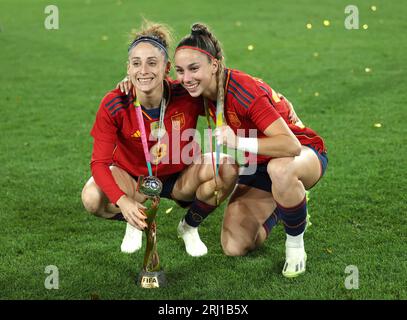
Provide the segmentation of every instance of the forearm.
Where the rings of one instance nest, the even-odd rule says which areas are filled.
[[[242,150],[247,151],[261,155],[269,156],[274,158],[279,157],[291,157],[298,156],[301,150],[301,146],[298,140],[295,136],[281,134],[272,137],[254,138],[243,138],[239,137],[238,145],[238,149]]]
[[[95,139],[93,147],[92,158],[90,166],[91,168],[92,175],[96,183],[102,190],[112,203],[116,204],[117,200],[123,195],[125,194],[119,187],[115,180],[109,167],[112,162],[113,162],[112,157],[113,151],[115,147],[115,143],[107,142]]]
[[[116,204],[119,199],[125,194],[120,188],[116,182],[114,178],[108,165],[97,161],[92,161],[91,166],[92,175],[96,183],[100,188],[103,192],[113,204]]]

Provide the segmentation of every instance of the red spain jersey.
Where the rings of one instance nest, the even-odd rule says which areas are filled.
[[[107,93],[101,102],[91,133],[94,139],[91,167],[92,174],[96,182],[112,203],[116,203],[119,198],[125,194],[116,183],[108,166],[113,164],[123,169],[133,176],[148,175],[148,171],[141,138],[141,134],[137,119],[136,110],[134,104],[135,97],[122,93],[118,88]],[[168,79],[165,82],[169,98],[165,112],[164,123],[166,134],[160,139],[161,150],[157,149],[157,130],[159,118],[152,118],[143,110],[143,117],[148,147],[150,151],[153,174],[157,171],[157,176],[164,181],[168,176],[181,171],[187,166],[196,152],[200,152],[199,147],[193,140],[193,130],[187,130],[196,128],[198,116],[204,114],[203,98],[193,98],[188,93],[178,82]]]
[[[227,124],[237,133],[239,129],[244,129],[245,136],[249,137],[249,129],[257,129],[257,138],[267,137],[264,133],[265,129],[281,116],[284,119],[288,126],[298,139],[302,145],[308,145],[313,147],[319,152],[326,152],[323,140],[316,132],[309,128],[303,126],[301,122],[295,123],[291,123],[289,118],[290,108],[285,98],[260,79],[256,78],[237,70],[230,69],[226,69],[226,80],[225,93],[224,114]],[[257,155],[257,163],[263,163],[271,159],[271,157],[262,155]],[[215,106],[210,104],[212,115],[215,111]]]

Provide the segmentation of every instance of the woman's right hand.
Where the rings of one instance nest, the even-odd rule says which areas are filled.
[[[147,226],[146,219],[147,217],[144,212],[147,208],[141,204],[125,195],[123,195],[117,202],[117,204],[120,208],[124,217],[127,221],[129,223],[133,226],[143,231]]]
[[[127,95],[133,87],[133,85],[131,81],[127,75],[122,81],[117,84],[116,89],[119,88],[123,94],[124,91]]]

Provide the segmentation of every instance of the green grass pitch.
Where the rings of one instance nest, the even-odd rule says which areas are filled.
[[[344,0],[202,1],[186,2],[177,0],[133,1],[120,0],[30,1],[2,0],[0,6],[0,198],[0,299],[364,299],[406,299],[407,169],[406,136],[407,97],[406,50],[407,5],[401,0],[367,0],[350,2],[358,7],[360,30],[347,30],[343,24],[347,16],[344,11],[349,2]],[[176,41],[187,34],[192,23],[199,21],[209,24],[223,44],[228,66],[262,78],[292,101],[303,122],[323,136],[329,149],[329,165],[325,176],[312,191],[309,206],[313,224],[305,236],[308,257],[306,274],[295,279],[285,279],[281,274],[284,257],[284,233],[281,225],[275,228],[264,247],[244,257],[227,257],[221,251],[220,234],[224,205],[208,218],[199,230],[210,254],[197,259],[186,255],[182,241],[176,237],[176,225],[185,212],[170,201],[163,200],[158,220],[158,250],[170,285],[158,290],[141,289],[134,284],[134,278],[141,269],[144,248],[134,255],[123,255],[119,249],[126,224],[95,218],[86,213],[80,199],[81,190],[90,175],[89,165],[92,141],[89,134],[100,100],[125,74],[127,32],[140,25],[141,16],[173,26]],[[46,30],[44,8],[51,3],[59,8],[59,30]],[[56,265],[59,271],[59,290],[49,290],[44,287],[47,265]],[[345,288],[345,267],[355,265],[359,272],[359,288],[351,290]],[[330,26],[323,26],[324,20],[330,20]],[[171,213],[164,212],[174,206]]]

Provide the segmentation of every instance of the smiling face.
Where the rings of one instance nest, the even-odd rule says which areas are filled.
[[[177,79],[188,92],[191,96],[196,97],[202,95],[216,101],[217,84],[216,79],[216,74],[218,66],[218,62],[214,59],[208,59],[208,56],[196,50],[186,48],[176,51],[175,58],[175,70],[176,68]]]
[[[161,88],[166,72],[169,68],[169,62],[166,62],[164,55],[158,48],[147,42],[141,42],[131,50],[129,55],[128,74],[134,86],[138,90],[148,94],[152,93],[157,88]]]

